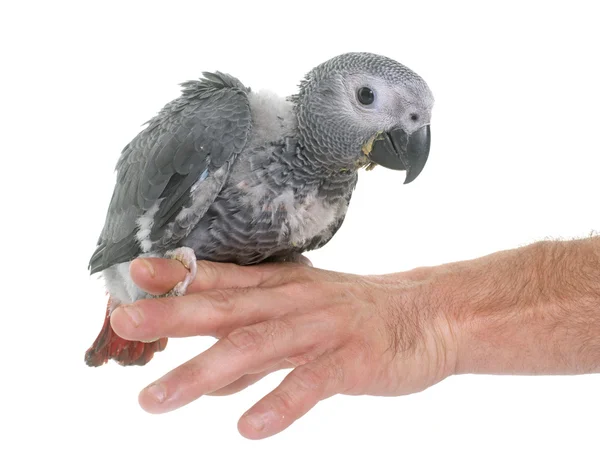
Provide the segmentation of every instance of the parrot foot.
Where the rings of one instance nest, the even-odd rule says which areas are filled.
[[[180,296],[185,295],[188,287],[195,279],[197,271],[197,261],[195,253],[190,247],[181,247],[176,249],[165,252],[165,257],[180,261],[184,267],[188,270],[188,273],[184,279],[180,282],[170,291],[163,297]]]

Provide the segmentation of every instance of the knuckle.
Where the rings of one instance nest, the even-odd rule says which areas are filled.
[[[294,374],[289,377],[295,388],[304,391],[316,391],[321,388],[328,375],[324,373],[322,368],[315,368],[312,364],[307,364],[302,367],[296,369]]]
[[[315,280],[305,279],[294,279],[281,286],[281,289],[287,297],[293,300],[305,301],[309,299],[313,301],[317,301],[321,300],[323,292],[323,285]]]
[[[234,306],[234,299],[231,291],[220,289],[214,289],[204,293],[203,298],[211,308],[216,311],[224,311],[229,312],[233,310]]]
[[[290,324],[283,320],[269,320],[255,325],[238,328],[230,332],[226,337],[229,343],[233,345],[237,350],[244,351],[254,351],[259,350],[273,343],[276,338],[287,340],[292,338],[293,328]]]
[[[285,272],[286,280],[291,283],[294,282],[301,282],[305,283],[309,282],[314,281],[314,270],[307,266],[303,265],[290,265]]]
[[[308,288],[309,284],[305,282],[295,281],[290,282],[281,287],[285,295],[292,299],[296,299],[304,295],[308,294],[309,289]]]
[[[243,328],[238,328],[230,332],[224,339],[237,350],[243,352],[257,350],[259,346],[264,343],[264,334],[254,327],[241,327]]]
[[[316,354],[306,353],[304,354],[290,356],[286,358],[286,362],[287,362],[295,367],[298,367],[306,364],[313,361],[317,358]]]
[[[291,414],[297,407],[295,397],[290,391],[282,389],[273,392],[271,397],[274,404],[274,409],[278,411],[280,415],[286,416]]]
[[[307,265],[300,264],[296,264],[291,268],[292,272],[292,275],[300,279],[309,280],[314,280],[315,270]]]

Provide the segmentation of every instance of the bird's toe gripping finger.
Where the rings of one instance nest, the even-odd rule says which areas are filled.
[[[176,286],[163,296],[164,297],[182,296],[185,295],[187,288],[188,284],[185,284],[185,280],[181,281]]]
[[[185,294],[189,285],[194,281],[197,273],[197,267],[196,256],[193,250],[188,247],[182,247],[166,252],[165,257],[180,261],[188,270],[187,276],[165,295],[166,297],[175,296],[181,296]]]
[[[180,261],[187,269],[191,271],[193,266],[195,268],[196,261],[196,257],[195,253],[192,248],[186,247],[180,247],[166,252],[164,257]]]

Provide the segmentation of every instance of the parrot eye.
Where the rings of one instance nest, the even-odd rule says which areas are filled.
[[[375,98],[375,96],[373,90],[367,87],[362,87],[358,90],[357,95],[357,97],[360,103],[364,105],[369,105],[373,103]]]

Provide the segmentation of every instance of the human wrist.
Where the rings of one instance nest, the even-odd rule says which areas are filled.
[[[388,295],[385,302],[381,301],[379,307],[386,307],[384,318],[388,321],[387,325],[393,328],[399,335],[393,345],[393,349],[402,363],[407,353],[416,358],[420,369],[424,369],[423,374],[429,378],[428,384],[432,385],[454,374],[456,369],[457,345],[455,319],[451,317],[443,303],[439,289],[439,278],[443,267],[422,267],[405,272],[375,277],[377,284],[382,285],[378,293]]]

